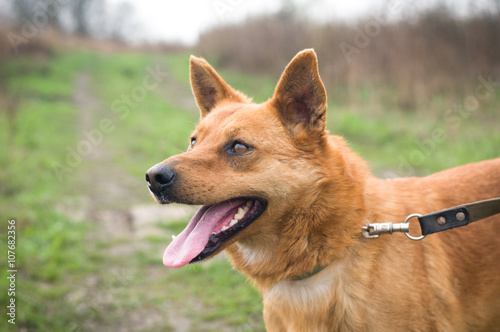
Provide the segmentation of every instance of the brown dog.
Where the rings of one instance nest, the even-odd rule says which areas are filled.
[[[305,50],[297,55],[286,68],[271,99],[261,104],[252,104],[248,98],[229,87],[205,60],[191,56],[190,67],[192,88],[202,118],[192,135],[188,151],[157,164],[147,172],[149,188],[158,202],[204,205],[166,250],[163,258],[165,266],[178,267],[207,258],[225,249],[236,268],[244,272],[257,286],[263,295],[265,324],[270,331],[500,331],[500,237],[495,233],[500,227],[500,217],[492,217],[465,227],[431,235],[418,242],[410,241],[403,234],[386,235],[374,240],[361,237],[362,225],[379,222],[401,223],[411,213],[427,213],[466,203],[500,196],[500,159],[462,166],[426,177],[383,180],[373,177],[364,161],[348,148],[341,137],[329,136],[326,130],[326,92],[319,75],[316,56],[313,50]]]

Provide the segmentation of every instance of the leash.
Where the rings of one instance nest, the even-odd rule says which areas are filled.
[[[422,240],[427,235],[454,228],[468,225],[469,223],[484,219],[494,215],[500,213],[500,197],[466,204],[439,211],[424,215],[418,214],[417,213],[409,215],[403,223],[374,223],[363,226],[362,236],[366,238],[378,238],[380,234],[391,234],[394,232],[403,232],[410,240]],[[409,234],[409,220],[416,217],[420,224],[422,236],[413,236]]]

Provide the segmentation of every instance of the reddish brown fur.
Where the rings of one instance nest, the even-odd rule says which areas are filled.
[[[458,167],[426,177],[381,180],[372,176],[365,162],[351,151],[339,136],[329,136],[325,129],[326,113],[326,93],[318,73],[316,55],[311,49],[298,54],[285,70],[272,99],[260,105],[251,104],[245,96],[229,87],[205,60],[191,57],[191,80],[195,97],[201,112],[201,120],[193,135],[198,143],[187,152],[163,161],[179,174],[177,202],[208,205],[241,196],[258,196],[268,200],[268,207],[262,216],[224,246],[234,265],[251,279],[263,294],[265,326],[272,331],[500,331],[500,247],[496,230],[500,225],[500,218],[496,216],[458,229],[431,235],[419,242],[410,241],[402,234],[386,235],[376,239],[366,239],[361,236],[362,224],[379,222],[401,222],[411,213],[426,213],[469,202],[500,196],[500,159]],[[230,157],[224,154],[223,146],[233,139],[243,140],[254,148],[253,152],[244,156]],[[312,270],[317,265],[328,266],[311,277],[298,281],[291,279]]]

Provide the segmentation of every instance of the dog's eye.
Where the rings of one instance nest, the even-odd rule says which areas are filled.
[[[191,138],[190,143],[190,148],[193,148],[195,146],[197,141],[196,138],[192,137],[194,138]]]
[[[231,153],[236,154],[241,154],[248,151],[250,148],[246,145],[240,142],[234,142],[231,148]]]
[[[233,147],[233,151],[236,153],[241,153],[245,152],[248,148],[248,147],[240,143],[236,143]]]

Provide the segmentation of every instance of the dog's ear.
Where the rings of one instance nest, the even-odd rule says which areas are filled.
[[[304,131],[308,135],[322,135],[326,127],[326,120],[327,98],[325,89],[319,75],[317,58],[313,49],[307,49],[298,53],[287,66],[278,83],[274,94],[273,101],[281,119],[285,126],[294,138]]]
[[[190,78],[192,90],[197,104],[201,113],[201,118],[205,117],[219,102],[227,100],[239,103],[244,103],[249,102],[248,98],[239,92],[234,90],[220,77],[212,66],[204,59],[191,56],[190,59]]]

